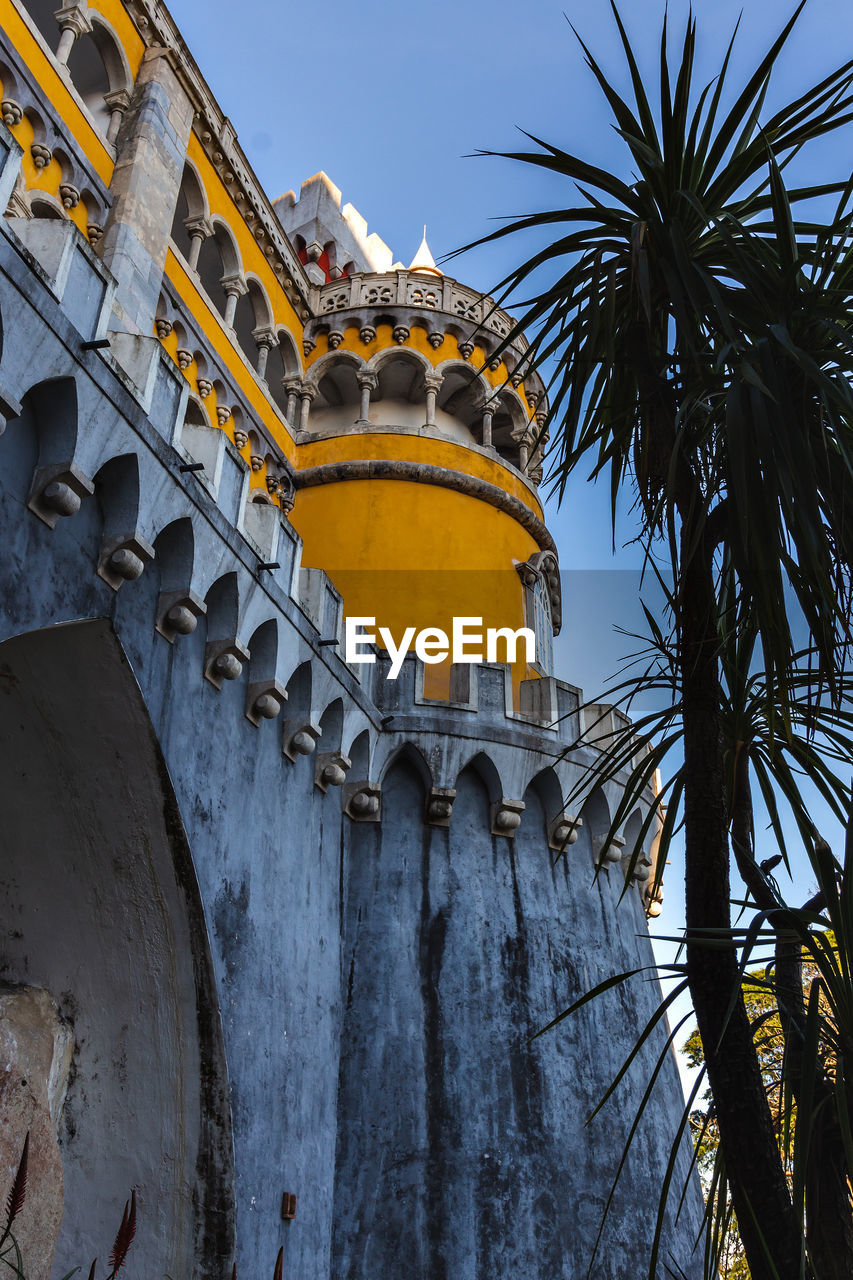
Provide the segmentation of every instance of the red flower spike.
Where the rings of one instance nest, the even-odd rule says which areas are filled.
[[[10,1233],[11,1227],[14,1221],[24,1204],[26,1195],[29,1140],[29,1131],[27,1131],[17,1172],[7,1199],[7,1220],[0,1241],[0,1247],[4,1244]]]

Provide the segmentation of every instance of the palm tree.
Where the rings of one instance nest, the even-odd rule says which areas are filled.
[[[796,626],[803,620],[811,633],[814,687],[836,698],[851,628],[844,601],[853,555],[853,345],[848,311],[853,285],[849,181],[786,191],[782,171],[804,146],[853,120],[851,61],[759,125],[771,71],[803,8],[803,1],[746,83],[732,93],[727,84],[733,37],[716,79],[697,93],[694,83],[695,20],[688,19],[674,81],[670,74],[665,21],[661,40],[659,101],[653,109],[621,18],[613,6],[632,88],[630,103],[617,93],[585,44],[582,48],[634,164],[632,182],[528,135],[539,150],[496,154],[565,176],[581,196],[569,207],[518,218],[478,243],[537,228],[548,231],[548,243],[502,281],[502,299],[532,288],[517,327],[535,334],[528,361],[550,375],[551,461],[559,493],[580,463],[609,478],[613,499],[627,485],[635,491],[642,539],[667,558],[673,586],[676,670],[683,749],[687,977],[706,1057],[727,1178],[753,1280],[795,1280],[807,1273],[802,1227],[788,1190],[740,987],[742,972],[736,948],[707,945],[731,935],[729,775],[725,761],[720,639],[735,616],[753,620],[769,717],[782,735],[790,723]],[[800,214],[831,200],[836,211],[821,222]],[[724,597],[734,581],[737,608],[726,611]]]

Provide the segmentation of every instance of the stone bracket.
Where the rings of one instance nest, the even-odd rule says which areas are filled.
[[[625,843],[625,838],[617,834],[612,837],[603,855],[601,853],[600,848],[596,862],[597,866],[601,869],[607,870],[611,866],[615,865],[621,862]]]
[[[341,752],[326,752],[318,754],[315,776],[315,784],[324,794],[330,786],[343,786],[346,780],[346,776],[351,766],[351,759]]]
[[[274,679],[251,682],[248,687],[247,696],[246,717],[254,726],[259,727],[263,719],[274,719],[279,715],[288,696],[284,686]]]
[[[344,811],[353,821],[366,822],[379,822],[381,818],[381,789],[378,784],[367,781],[345,783],[343,791],[343,803]]]
[[[301,756],[310,755],[315,751],[317,742],[321,736],[321,731],[318,725],[309,719],[301,718],[284,721],[283,729],[282,749],[284,755],[293,763]]]
[[[161,592],[158,599],[155,630],[171,644],[178,635],[190,635],[196,628],[197,620],[207,612],[207,606],[196,594],[189,590],[183,592],[179,591]]]
[[[452,812],[452,808],[456,795],[456,789],[439,788],[433,787],[430,791],[426,801],[425,814],[425,821],[429,826],[449,828]]]
[[[136,580],[143,571],[146,563],[153,559],[155,554],[153,547],[140,535],[133,533],[107,539],[102,544],[97,570],[98,574],[114,591],[118,591],[123,582]]]
[[[235,637],[213,641],[208,641],[205,647],[204,664],[204,676],[217,690],[221,690],[223,681],[237,679],[242,673],[243,663],[249,660],[249,650]]]
[[[500,801],[491,806],[491,820],[490,827],[492,835],[503,836],[510,839],[514,839],[515,833],[521,821],[521,816],[525,808],[524,802],[503,797]]]
[[[28,508],[52,530],[61,517],[75,514],[79,509],[82,499],[94,493],[94,483],[71,461],[38,468],[35,472],[27,504]]]
[[[564,855],[569,847],[577,841],[580,829],[583,825],[583,820],[565,812],[560,814],[548,825],[548,845],[551,850]]]

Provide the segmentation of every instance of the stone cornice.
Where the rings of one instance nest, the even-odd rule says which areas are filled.
[[[533,537],[541,549],[551,551],[556,555],[556,546],[544,523],[520,500],[508,494],[497,486],[473,476],[447,468],[399,460],[354,460],[337,462],[303,469],[294,473],[294,482],[297,490],[333,483],[364,480],[385,480],[404,481],[437,486],[453,490],[487,503],[509,515]]]

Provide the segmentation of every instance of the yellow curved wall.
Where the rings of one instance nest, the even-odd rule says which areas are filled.
[[[535,540],[512,517],[486,503],[462,493],[416,482],[371,479],[336,482],[299,491],[291,520],[304,542],[302,565],[324,569],[343,596],[346,616],[376,616],[377,624],[389,627],[398,641],[407,626],[442,628],[450,634],[453,616],[483,617],[485,627],[520,627],[525,625],[523,588],[513,561],[524,562],[539,549]],[[447,696],[448,667],[427,667],[431,696]],[[522,659],[513,666],[513,684],[537,674]]]

